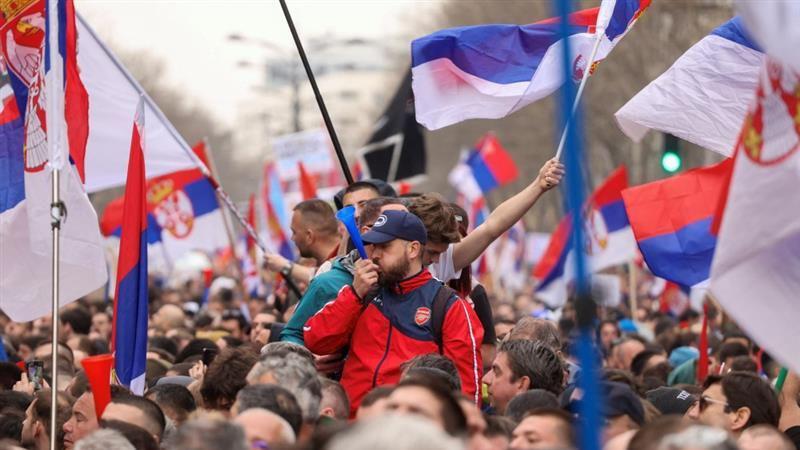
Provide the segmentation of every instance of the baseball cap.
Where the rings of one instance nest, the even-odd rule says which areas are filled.
[[[646,397],[663,415],[671,414],[684,415],[695,401],[697,397],[682,389],[663,386],[646,392]]]
[[[619,382],[601,381],[599,386],[603,394],[603,400],[602,411],[605,417],[610,418],[626,415],[636,423],[640,425],[644,424],[644,408],[639,398],[628,385]],[[573,413],[578,413],[581,394],[577,394],[574,388],[565,390],[562,396],[562,404],[565,404],[565,409]]]
[[[415,215],[405,211],[387,210],[378,217],[370,230],[362,235],[362,241],[366,244],[379,244],[388,242],[395,239],[402,239],[408,241],[417,241],[424,245],[427,241],[427,232],[425,227],[421,220]]]

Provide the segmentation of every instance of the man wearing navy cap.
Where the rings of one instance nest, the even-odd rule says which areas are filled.
[[[353,285],[344,287],[336,298],[307,321],[304,330],[304,341],[309,350],[318,354],[334,353],[350,345],[341,381],[351,400],[351,411],[355,411],[364,395],[377,386],[398,383],[401,374],[400,365],[418,355],[440,352],[454,361],[459,371],[464,393],[477,402],[481,370],[480,343],[484,332],[472,307],[450,290],[439,292],[443,287],[422,264],[423,248],[427,240],[427,232],[419,217],[404,211],[385,211],[362,238],[367,247],[369,259],[357,261]],[[440,323],[436,323],[437,309],[442,312]]]

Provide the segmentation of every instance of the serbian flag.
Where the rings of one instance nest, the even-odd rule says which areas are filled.
[[[466,149],[462,149],[456,166],[452,169],[448,175],[448,182],[469,205],[479,199],[483,202],[483,191],[476,180],[470,167],[467,163],[471,153]]]
[[[677,176],[627,189],[622,192],[628,218],[642,255],[652,273],[660,277],[686,287],[694,286],[708,279],[717,239],[711,228],[718,204],[732,168],[732,160],[728,159],[716,165],[692,170]]]
[[[466,163],[471,170],[473,177],[484,194],[513,181],[518,177],[518,171],[516,165],[510,156],[493,133],[487,133],[478,142],[475,148],[468,156]]]
[[[133,129],[128,167],[128,178],[125,190],[122,232],[120,243],[116,289],[114,305],[114,316],[112,347],[115,357],[115,369],[116,377],[122,385],[128,387],[135,394],[140,395],[144,394],[146,365],[148,318],[147,234],[147,213],[144,150],[144,101],[140,100],[135,119]]]
[[[176,260],[191,250],[199,250],[211,253],[221,250],[229,245],[225,230],[223,211],[220,207],[214,188],[211,183],[203,174],[200,169],[187,169],[152,178],[147,181],[147,217],[148,225],[147,242],[152,246],[161,246],[157,251],[151,248],[151,257],[166,253],[169,260]],[[101,229],[104,235],[117,237],[121,235],[124,206],[124,197],[119,197],[107,204],[100,221]],[[200,159],[208,166],[202,141],[193,148]]]
[[[583,247],[591,271],[596,272],[605,268],[628,262],[637,256],[636,244],[625,209],[621,192],[628,187],[626,167],[622,166],[613,172],[589,198],[584,208],[585,217],[584,222],[586,241]],[[564,304],[567,298],[568,285],[574,278],[573,267],[571,218],[568,214],[561,221],[552,235],[548,247],[533,271],[533,275],[539,281],[535,294],[553,308],[558,307]]]
[[[718,27],[683,54],[669,69],[638,93],[614,114],[621,130],[634,141],[640,141],[650,128],[670,134],[726,156],[730,156],[737,140],[740,125],[745,115],[757,83],[758,73],[764,59],[764,54],[748,33],[741,18],[735,17]]]
[[[557,19],[550,19],[528,25],[492,24],[445,29],[413,41],[411,50],[413,83],[417,121],[431,131],[469,119],[480,118],[496,119],[504,117],[554,92],[564,81],[562,62],[560,26]],[[601,41],[594,63],[604,59],[634,24],[637,19],[650,4],[650,0],[603,0],[601,7],[578,11],[570,16],[569,39],[574,59],[571,63],[573,81],[580,82],[586,70],[593,71],[596,64],[587,65],[599,33]]]
[[[728,186],[716,251],[711,272],[710,289],[731,317],[770,354],[794,371],[800,370],[800,326],[800,311],[796,305],[800,287],[800,156],[800,74],[769,59],[762,70],[751,108],[745,119],[735,151],[733,173]]]
[[[59,299],[62,306],[103,286],[108,278],[105,258],[95,212],[82,186],[79,165],[82,161],[80,142],[69,140],[86,127],[85,117],[72,111],[76,82],[64,71],[75,70],[74,33],[70,33],[70,24],[75,25],[71,2],[50,0],[46,11],[44,1],[30,2],[3,9],[0,19],[0,46],[4,62],[0,79],[0,201],[0,308],[15,321],[27,322],[51,313],[52,274],[51,181],[52,169],[60,169],[60,196],[68,211],[68,218],[61,223]]]
[[[267,232],[274,247],[282,256],[290,260],[294,260],[294,254],[289,236],[291,236],[290,225],[290,221],[282,187],[274,162],[267,162],[264,166],[263,175],[261,183],[261,192],[262,202],[266,219]]]

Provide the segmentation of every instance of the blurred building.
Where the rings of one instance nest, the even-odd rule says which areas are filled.
[[[305,44],[305,49],[343,149],[348,156],[364,143],[376,118],[385,106],[406,63],[397,63],[401,47],[385,40],[343,39],[326,37],[313,40]],[[292,132],[324,127],[324,123],[309,82],[295,50],[291,49],[280,54],[270,51],[266,60],[257,68],[264,73],[263,84],[254,89],[251,98],[241,104],[234,133],[234,140],[238,155],[260,161],[271,157],[271,140],[275,137]]]

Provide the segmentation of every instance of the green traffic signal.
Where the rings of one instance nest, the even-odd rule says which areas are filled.
[[[665,172],[670,173],[674,173],[680,170],[682,166],[682,158],[677,152],[668,150],[662,154],[661,163],[662,168]]]
[[[663,143],[661,159],[661,166],[665,173],[674,174],[682,169],[682,161],[680,139],[673,135],[665,133]]]

